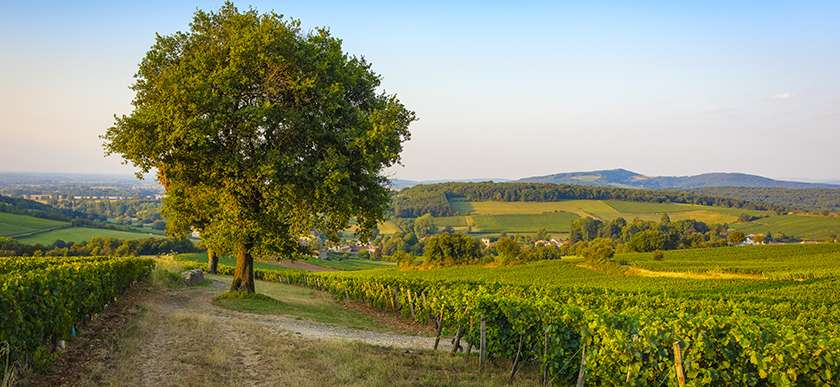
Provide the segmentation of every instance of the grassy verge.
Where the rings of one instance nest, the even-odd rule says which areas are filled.
[[[214,298],[214,304],[227,309],[249,313],[282,315],[351,328],[385,332],[394,331],[375,319],[361,312],[346,308],[337,302],[328,294],[310,289],[272,282],[258,281],[256,285],[258,294],[251,294],[236,292],[230,292],[224,293]],[[230,278],[225,276],[208,275],[208,278],[226,283],[230,283]]]

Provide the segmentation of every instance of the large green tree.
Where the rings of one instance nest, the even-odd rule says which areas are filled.
[[[300,247],[299,238],[316,230],[333,237],[355,219],[363,238],[374,229],[386,210],[389,197],[383,169],[399,162],[403,142],[409,138],[408,126],[416,118],[395,96],[379,91],[380,79],[366,60],[344,53],[339,40],[324,29],[302,32],[299,23],[274,13],[262,14],[254,10],[240,11],[228,2],[215,12],[197,11],[188,31],[158,37],[142,61],[132,88],[136,93],[131,114],[118,117],[103,137],[107,154],[118,154],[136,166],[141,174],[157,168],[174,200],[168,201],[165,216],[182,231],[187,227],[201,227],[202,237],[215,246],[228,246],[235,252],[237,261],[232,290],[254,291],[253,256],[272,256],[293,252]]]

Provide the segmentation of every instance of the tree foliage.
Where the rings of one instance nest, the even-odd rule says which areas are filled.
[[[156,168],[169,196],[164,212],[174,231],[182,232],[189,227],[201,227],[203,238],[212,245],[233,246],[245,272],[233,280],[253,281],[252,254],[267,255],[292,252],[299,247],[298,238],[315,230],[334,236],[355,218],[361,238],[371,234],[387,207],[389,195],[382,169],[399,162],[403,142],[409,138],[408,126],[416,117],[393,96],[379,91],[380,79],[365,59],[345,54],[340,41],[321,27],[305,34],[297,20],[290,20],[274,13],[261,14],[252,9],[242,12],[228,2],[215,12],[196,11],[189,31],[159,36],[141,63],[132,89],[136,92],[131,115],[119,116],[103,137],[107,154],[119,154],[144,173]]]

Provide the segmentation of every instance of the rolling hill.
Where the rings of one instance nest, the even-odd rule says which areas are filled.
[[[741,173],[708,173],[690,176],[647,176],[631,171],[623,169],[562,173],[524,178],[517,181],[526,182],[564,184],[596,186],[609,186],[627,188],[662,189],[684,189],[714,187],[747,187],[800,189],[807,188],[836,188],[840,189],[840,185],[776,180],[760,176]]]

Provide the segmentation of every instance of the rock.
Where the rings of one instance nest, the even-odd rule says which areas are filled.
[[[200,284],[204,281],[203,272],[201,269],[192,269],[194,270],[189,270],[182,273],[181,274],[185,284],[188,286],[192,286]]]

